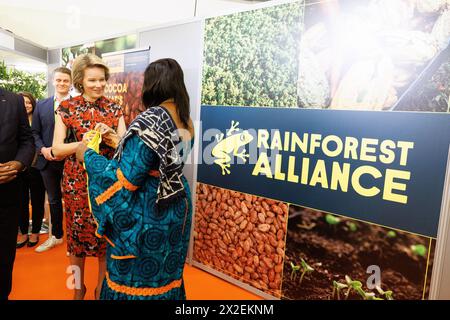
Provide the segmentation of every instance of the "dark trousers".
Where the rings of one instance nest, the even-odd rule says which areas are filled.
[[[62,202],[61,181],[63,169],[61,163],[49,162],[45,168],[40,171],[47,192],[50,210],[51,219],[52,227],[52,235],[59,239],[63,238],[63,209]]]
[[[0,202],[0,300],[7,300],[12,288],[12,273],[16,250],[16,241],[18,229],[18,218],[19,204],[6,207],[2,207]]]
[[[40,231],[44,214],[45,194],[45,187],[39,170],[35,168],[31,167],[23,173],[22,182],[22,190],[20,193],[21,199],[20,203],[19,222],[19,226],[20,230],[23,235],[28,234],[29,222],[29,204],[30,196],[31,194],[32,214],[32,233],[38,234]]]

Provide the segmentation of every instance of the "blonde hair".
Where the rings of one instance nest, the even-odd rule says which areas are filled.
[[[85,92],[84,91],[82,83],[84,76],[84,71],[88,68],[98,67],[104,69],[106,82],[109,78],[109,69],[108,67],[101,58],[91,53],[86,53],[88,54],[83,54],[77,57],[74,61],[72,65],[72,79],[74,87],[81,93]]]

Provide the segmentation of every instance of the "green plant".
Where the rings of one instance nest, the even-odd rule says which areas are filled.
[[[202,95],[202,104],[233,106],[244,106],[297,107],[297,93],[299,42],[302,30],[303,6],[300,1],[295,3],[260,9],[207,19],[205,25]]]
[[[421,244],[417,244],[419,245],[411,245],[411,250],[413,253],[413,254],[424,257],[426,256],[427,250],[425,246]]]
[[[348,221],[346,223],[350,231],[353,232],[357,231],[358,228],[357,227],[356,223]]]
[[[364,293],[365,293],[362,289],[362,284],[361,282],[356,280],[352,280],[347,274],[345,277],[345,278],[348,288],[345,295],[345,299],[347,300],[351,290],[353,290],[359,294]]]
[[[292,279],[290,280],[295,280],[297,276],[297,272],[300,270],[300,266],[298,265],[294,265],[293,262],[290,262],[291,269],[292,269],[290,278]]]
[[[302,282],[305,275],[305,274],[313,272],[314,270],[311,266],[310,267],[302,257],[301,260],[301,266],[303,270],[300,278],[300,282],[299,284],[300,286]]]
[[[376,285],[376,290],[378,291],[380,295],[385,296],[386,299],[389,300],[394,300],[393,297],[393,292],[390,290],[384,291],[381,287],[377,286]]]
[[[389,238],[395,238],[396,236],[396,232],[392,230],[391,230],[385,235]]]
[[[22,91],[26,91],[32,93],[36,99],[41,99],[45,97],[46,93],[46,79],[45,74],[33,74],[12,68],[7,67],[4,61],[0,61],[0,87],[12,92],[16,93]]]
[[[341,219],[333,215],[329,214],[328,213],[325,217],[326,222],[331,225],[336,225],[340,223]]]
[[[376,297],[376,294],[372,292],[365,292],[363,288],[362,289],[362,284],[358,281],[354,281],[353,288],[357,294],[358,293],[364,300],[383,300],[382,298]]]
[[[335,299],[334,298],[336,292],[337,299],[340,300],[340,291],[348,287],[347,285],[336,281],[333,281],[333,290],[332,294],[331,299]]]
[[[363,299],[366,300],[383,300],[382,298],[376,297],[375,293],[371,292],[366,292],[362,291],[363,295]]]
[[[101,57],[105,53],[120,51],[125,50],[132,49],[136,47],[137,38],[137,34],[133,34],[120,37],[109,39],[98,41],[95,42],[95,54]]]

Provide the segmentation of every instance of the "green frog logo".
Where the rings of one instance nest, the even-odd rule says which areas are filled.
[[[253,140],[253,136],[249,134],[247,130],[240,132],[240,129],[238,128],[239,122],[232,121],[230,129],[228,129],[226,134],[226,138],[224,140],[224,135],[223,133],[215,135],[217,143],[212,150],[212,155],[217,159],[213,161],[222,168],[222,175],[231,174],[229,169],[231,164],[232,156],[236,156],[241,158],[245,163],[250,156],[244,152],[246,152],[245,148],[241,151],[238,150],[248,144]]]

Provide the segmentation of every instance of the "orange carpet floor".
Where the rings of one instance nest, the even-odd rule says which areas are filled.
[[[69,264],[69,259],[66,255],[66,245],[65,243],[46,252],[40,253],[36,253],[33,248],[24,247],[17,250],[13,276],[13,286],[11,294],[9,298],[12,300],[68,300],[72,299],[73,291],[68,289],[66,285],[69,275],[66,271]],[[251,293],[193,266],[185,265],[184,276],[187,299],[192,300],[214,300],[221,299],[256,300],[261,298]],[[85,282],[87,289],[86,300],[92,300],[94,297],[94,291],[97,280],[97,273],[98,267],[96,258],[88,258],[86,261]],[[46,240],[47,235],[41,235],[40,239],[40,243]]]

